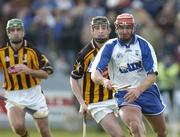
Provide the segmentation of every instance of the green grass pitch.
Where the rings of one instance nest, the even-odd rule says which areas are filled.
[[[62,129],[52,129],[52,137],[82,137],[82,129],[78,131],[72,132],[74,131],[69,131]],[[103,131],[97,130],[97,126],[96,128],[89,127],[91,128],[87,127],[87,136],[85,137],[111,137],[108,134]],[[10,128],[6,129],[7,128],[0,128],[0,137],[18,137],[18,136],[14,134]],[[30,137],[40,137],[40,135],[37,131],[36,129],[32,128],[27,130],[29,131],[30,134]],[[155,137],[155,135],[150,127],[146,124],[147,134],[148,134],[147,137]],[[122,126],[123,128],[124,133],[125,131],[126,137],[132,137],[129,135],[129,131],[123,126]],[[173,137],[173,133],[169,130],[168,135],[167,137]],[[180,137],[180,132],[179,130],[177,137]]]
[[[52,130],[52,137],[73,137],[71,136],[76,137],[82,137],[82,132],[78,131],[79,132],[72,132],[64,130],[58,129],[60,130],[55,129],[57,130]],[[95,130],[87,130],[87,136],[85,137],[111,137],[108,135],[104,132],[98,132]],[[10,129],[0,129],[0,137],[19,137],[13,133]],[[40,137],[39,133],[34,129],[29,129],[30,133],[30,137]],[[150,131],[149,133],[148,131],[148,136],[146,137],[155,137],[155,135]],[[126,133],[126,137],[131,137],[128,133],[127,131]],[[172,137],[169,133],[168,137]],[[180,136],[180,132],[179,135],[177,136]]]
[[[52,130],[53,137],[73,137],[71,136],[76,137],[82,137],[82,131],[72,132],[73,131],[68,131],[60,129],[55,129],[57,130]],[[109,137],[109,135],[108,135],[104,132],[97,131],[96,129],[87,129],[87,137]],[[11,130],[12,129],[2,129],[1,127],[0,132],[0,137],[18,137],[18,136],[14,134]],[[35,130],[37,129],[29,129],[30,135],[30,137],[40,137],[40,134]],[[153,134],[149,133],[148,137],[153,137]],[[127,137],[131,137],[128,134],[128,132],[126,132]]]

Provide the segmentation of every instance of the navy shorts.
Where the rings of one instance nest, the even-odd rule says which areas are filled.
[[[152,85],[150,88],[145,91],[133,102],[129,104],[124,100],[124,96],[127,92],[126,90],[120,91],[115,94],[115,98],[117,98],[117,102],[119,107],[121,107],[127,105],[131,105],[137,107],[139,107],[141,110],[143,114],[148,115],[156,115],[161,114],[164,110],[166,106],[165,105],[162,100],[162,98],[158,89],[156,85]]]

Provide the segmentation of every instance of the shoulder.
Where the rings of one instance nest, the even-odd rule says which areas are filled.
[[[3,51],[9,48],[9,41],[6,41],[6,42],[0,45],[0,51]]]
[[[139,43],[140,48],[142,52],[142,53],[147,54],[151,52],[154,52],[154,48],[153,47],[150,43],[151,42],[149,42],[144,38],[138,35],[137,36],[137,40]]]
[[[9,47],[5,45],[4,45],[0,47],[0,51],[3,51]]]
[[[33,52],[38,53],[38,54],[41,53],[36,47],[36,45],[34,45],[34,44],[27,41],[26,40],[24,45],[25,49],[26,49]]]
[[[24,43],[24,47],[29,49],[38,50],[34,47],[37,47],[32,43],[30,42],[25,40]]]
[[[112,38],[114,39],[109,39],[104,45],[102,49],[104,49],[112,51],[117,44],[118,42],[118,38]]]
[[[91,42],[86,45],[85,46],[78,54],[76,59],[79,60],[83,60],[95,50],[95,48],[93,48],[93,46]]]
[[[109,39],[105,44],[105,45],[109,45],[114,46],[118,43],[118,38],[112,38],[114,39]]]
[[[149,41],[144,38],[141,36],[136,34],[137,40],[140,44],[140,46],[146,46],[144,45],[148,46],[152,46]]]

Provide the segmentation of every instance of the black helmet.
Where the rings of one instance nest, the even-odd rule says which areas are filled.
[[[91,21],[91,26],[102,24],[105,24],[110,25],[110,23],[108,19],[106,18],[108,17],[102,16],[95,16],[97,17],[93,17]]]

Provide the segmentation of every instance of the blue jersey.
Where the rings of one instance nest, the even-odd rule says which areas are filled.
[[[147,74],[152,73],[157,73],[157,59],[153,48],[151,44],[146,40],[140,36],[136,34],[134,34],[130,43],[126,44],[121,41],[117,38],[112,39],[106,42],[104,46],[101,48],[96,57],[92,65],[92,69],[98,69],[101,73],[105,69],[108,64],[108,70],[110,78],[113,83],[116,83],[121,86],[129,84],[131,84],[132,87],[136,87],[140,85],[140,84],[147,75]]]
[[[93,60],[91,71],[95,69],[100,71],[102,73],[108,64],[108,70],[110,78],[112,82],[117,84],[120,86],[128,85],[129,84],[133,87],[138,87],[149,73],[156,73],[157,75],[157,59],[153,48],[151,44],[146,40],[140,36],[135,34],[134,34],[130,42],[131,43],[126,44],[121,41],[117,38],[112,39],[106,42],[105,44],[100,50],[95,58],[94,62]],[[165,108],[165,105],[162,100],[157,86],[155,83],[147,89],[140,95],[138,99],[131,103],[127,103],[124,99],[124,95],[128,92],[122,91],[115,94],[115,96],[117,99],[118,106],[121,107],[125,105],[130,105],[135,106],[140,108],[144,114],[151,115],[157,115],[163,112]]]

